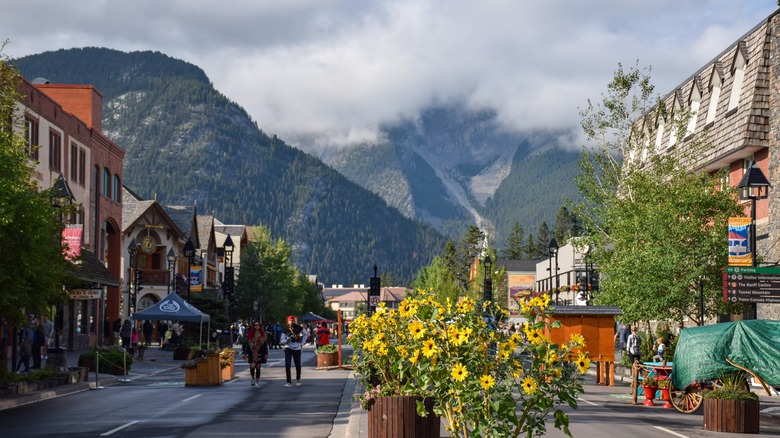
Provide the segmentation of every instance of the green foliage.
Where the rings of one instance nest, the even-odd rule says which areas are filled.
[[[79,366],[87,367],[90,372],[94,372],[96,368],[96,352],[100,354],[99,365],[99,369],[98,373],[103,374],[119,375],[124,374],[125,366],[128,372],[130,370],[133,362],[133,355],[124,352],[115,346],[107,349],[103,348],[99,349],[93,349],[80,355],[78,362]]]
[[[587,241],[597,250],[591,255],[603,276],[596,300],[600,304],[621,306],[624,321],[631,323],[642,320],[663,320],[680,321],[685,317],[698,322],[698,285],[701,278],[705,285],[705,315],[709,317],[738,310],[738,306],[723,304],[721,267],[727,264],[726,231],[729,217],[742,215],[742,210],[731,188],[721,188],[720,175],[696,174],[689,171],[703,154],[705,145],[696,139],[685,141],[684,145],[662,154],[650,147],[650,134],[639,121],[668,117],[680,135],[684,134],[688,115],[678,110],[672,119],[663,106],[652,99],[653,90],[646,72],[635,68],[625,72],[620,65],[602,103],[595,105],[591,103],[581,112],[583,129],[595,146],[585,149],[579,163],[581,171],[576,180],[584,201],[575,207],[576,214],[584,223]]]
[[[523,241],[525,236],[524,230],[521,224],[517,220],[514,224],[511,232],[505,243],[504,249],[502,253],[502,257],[509,260],[519,260],[524,258],[525,254]]]
[[[21,97],[17,90],[20,79],[17,73],[5,65],[8,61],[2,53],[3,44],[0,48],[0,138],[0,253],[14,256],[5,263],[0,263],[0,282],[5,292],[0,294],[0,327],[4,324],[16,325],[24,323],[26,314],[30,312],[38,313],[53,303],[60,302],[65,298],[62,289],[67,263],[62,254],[61,227],[56,210],[51,205],[50,190],[42,190],[33,181],[33,163],[29,160],[26,143],[22,135],[23,129],[21,114],[15,110],[17,102]]]
[[[337,346],[333,344],[328,344],[320,347],[316,350],[317,355],[318,354],[331,353],[337,353]]]
[[[758,395],[750,391],[747,382],[747,374],[742,371],[737,371],[721,376],[716,383],[715,389],[708,391],[703,391],[702,397],[712,399],[745,401],[750,400],[758,400]]]
[[[0,385],[6,385],[18,382],[28,382],[47,379],[55,376],[56,374],[53,369],[43,368],[27,374],[11,373],[6,373],[0,380]]]

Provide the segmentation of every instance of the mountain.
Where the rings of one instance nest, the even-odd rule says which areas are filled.
[[[359,145],[319,154],[320,158],[353,181],[378,194],[408,217],[427,222],[453,239],[461,238],[468,226],[475,223],[493,237],[495,246],[502,247],[515,222],[522,224],[526,232],[534,232],[544,220],[551,226],[565,198],[578,200],[579,196],[573,181],[580,152],[567,149],[559,145],[559,139],[571,135],[565,129],[516,133],[507,130],[498,123],[496,112],[489,110],[471,111],[463,104],[453,103],[448,105],[426,108],[418,118],[382,127],[383,141],[377,144]]]
[[[124,184],[140,195],[150,199],[155,196],[163,204],[196,204],[200,213],[214,214],[225,223],[263,224],[276,236],[288,242],[293,248],[293,262],[305,273],[317,274],[323,283],[367,283],[374,265],[402,280],[409,280],[441,250],[446,239],[430,226],[404,216],[377,195],[350,181],[318,159],[286,144],[282,139],[266,135],[242,108],[217,91],[200,68],[157,52],[124,52],[100,48],[83,48],[41,53],[14,60],[14,65],[27,80],[43,76],[52,83],[91,84],[101,92],[104,99],[103,126],[105,134],[125,148]]]

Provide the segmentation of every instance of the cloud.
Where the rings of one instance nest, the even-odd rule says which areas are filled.
[[[476,108],[495,108],[502,123],[514,130],[574,127],[579,123],[578,111],[589,99],[599,99],[619,61],[630,66],[637,60],[653,67],[653,79],[659,93],[666,93],[775,10],[772,2],[734,2],[730,0],[600,0],[585,2],[550,0],[539,2],[508,0],[451,0],[444,2],[429,0],[372,1],[356,0],[287,0],[282,2],[187,0],[117,2],[98,0],[82,0],[79,9],[54,0],[32,0],[4,7],[0,27],[11,42],[5,53],[15,57],[62,48],[96,46],[125,50],[156,50],[201,66],[220,91],[244,107],[264,130],[290,141],[338,144],[375,140],[378,125],[414,116],[432,102],[465,101]]]

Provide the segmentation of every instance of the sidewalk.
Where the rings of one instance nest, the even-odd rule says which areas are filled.
[[[97,374],[93,372],[89,374],[86,382],[67,384],[52,388],[8,397],[0,397],[0,410],[7,409],[43,400],[86,390],[100,386],[114,385],[124,379],[124,375]],[[147,375],[151,375],[178,368],[183,361],[173,360],[171,352],[160,350],[158,346],[151,346],[145,352],[144,359],[134,358],[131,368],[127,374],[127,378],[133,380]],[[73,367],[78,366],[78,360],[81,354],[92,350],[67,352],[67,367]],[[9,358],[9,370],[13,369]],[[42,365],[45,367],[46,361],[42,359]]]

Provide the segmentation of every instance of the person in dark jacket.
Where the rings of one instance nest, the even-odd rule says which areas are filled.
[[[152,339],[154,329],[153,325],[150,320],[145,320],[142,326],[143,333],[144,337],[144,343],[147,347],[151,345],[151,341]]]
[[[131,321],[127,318],[123,323],[120,330],[120,336],[122,343],[122,347],[129,352],[132,350],[131,343],[131,338],[133,329]]]

